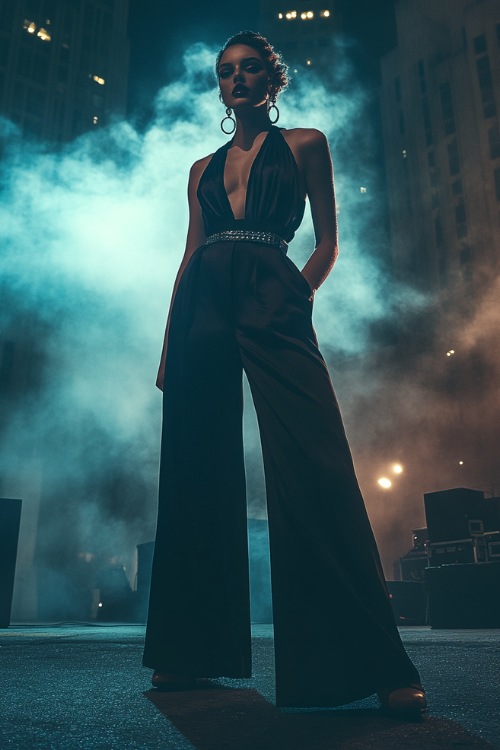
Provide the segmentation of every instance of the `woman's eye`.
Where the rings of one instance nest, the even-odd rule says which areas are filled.
[[[222,71],[219,71],[219,77],[222,78],[226,78],[230,76],[231,75],[231,71],[228,69],[226,69]]]

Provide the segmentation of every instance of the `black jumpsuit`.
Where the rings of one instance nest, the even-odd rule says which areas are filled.
[[[331,381],[311,323],[311,291],[307,281],[283,251],[262,241],[222,241],[198,247],[181,277],[171,313],[165,376],[158,521],[143,665],[159,670],[201,677],[250,677],[251,649],[245,481],[242,436],[242,368],[248,377],[259,423],[265,470],[270,537],[277,702],[279,706],[336,706],[367,696],[384,687],[398,687],[421,681],[402,644],[393,617],[376,546],[357,481]],[[297,164],[279,128],[270,129],[252,165],[247,190],[245,220],[235,220],[224,186],[224,165],[230,142],[215,153],[201,178],[198,191],[207,236],[226,229],[242,229],[274,232],[289,242],[305,213]]]

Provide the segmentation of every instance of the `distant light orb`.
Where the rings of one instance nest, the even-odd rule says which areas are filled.
[[[402,465],[398,463],[396,463],[392,465],[392,472],[399,475],[403,473],[403,469],[404,470]]]
[[[450,349],[450,350],[446,352],[446,356],[449,357],[453,356],[455,354],[455,350],[454,349]]]
[[[392,487],[392,483],[390,479],[386,477],[382,477],[378,479],[378,483],[380,487],[384,489],[388,489]]]
[[[458,462],[460,466],[463,466],[464,465],[464,461],[462,460],[461,460]]]

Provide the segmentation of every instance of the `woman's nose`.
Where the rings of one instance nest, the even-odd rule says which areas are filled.
[[[234,76],[233,74],[233,79],[234,83],[241,81],[244,81],[244,76],[243,72],[239,69],[235,69]]]

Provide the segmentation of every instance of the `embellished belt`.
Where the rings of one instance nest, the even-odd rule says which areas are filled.
[[[288,248],[288,243],[278,235],[271,232],[248,230],[240,229],[242,230],[226,230],[209,235],[205,240],[205,244],[210,244],[222,241],[246,241],[262,243],[274,246],[286,253]]]

